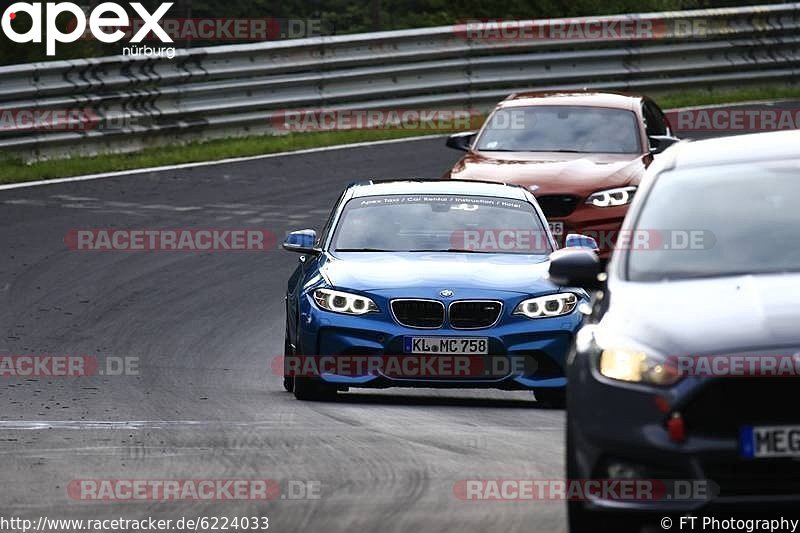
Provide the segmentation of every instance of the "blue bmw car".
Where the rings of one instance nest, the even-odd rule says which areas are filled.
[[[523,187],[496,183],[449,180],[406,180],[383,182],[366,181],[352,184],[343,191],[320,235],[309,229],[291,232],[282,247],[301,254],[299,264],[289,280],[286,298],[286,325],[284,387],[301,400],[324,400],[352,387],[443,387],[533,390],[537,400],[555,405],[563,404],[565,385],[565,358],[582,317],[577,308],[588,297],[582,289],[560,287],[548,281],[548,266],[557,246],[534,196]],[[571,234],[566,245],[597,249],[592,238]]]

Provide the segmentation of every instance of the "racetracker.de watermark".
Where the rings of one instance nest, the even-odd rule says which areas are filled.
[[[184,41],[195,40],[217,42],[267,41],[285,39],[303,38],[324,35],[333,33],[333,27],[320,19],[282,18],[221,18],[217,17],[195,18],[173,18],[165,17],[158,21],[158,25],[173,41]],[[137,34],[146,23],[142,18],[130,19],[127,25],[118,27],[123,33],[123,39],[130,40]],[[159,36],[150,31],[142,37],[143,41],[160,40]],[[88,40],[96,38],[88,27],[81,37]],[[76,18],[67,27],[71,32],[77,25]]]
[[[788,22],[760,14],[730,18],[717,17],[669,18],[633,16],[616,16],[582,17],[534,20],[530,19],[465,19],[452,27],[456,37],[476,42],[513,41],[626,41],[680,38],[709,38],[721,35],[728,36],[738,33],[751,33],[753,29],[775,27]]]
[[[498,355],[450,355],[446,353],[424,354],[409,353],[402,355],[300,355],[274,356],[271,366],[274,374],[298,377],[317,377],[325,375],[356,377],[370,375],[387,377],[397,379],[450,379],[465,378],[482,379],[504,377],[511,374],[528,375],[535,373],[538,367],[537,360],[520,356]],[[428,347],[429,350],[439,352],[438,346]]]
[[[175,501],[208,502],[237,500],[248,501],[264,501],[280,499],[301,500],[316,500],[321,498],[321,482],[314,480],[237,479],[77,479],[69,482],[67,486],[67,494],[70,499],[84,501],[113,501],[117,502],[160,501],[166,502]]]
[[[113,229],[72,229],[65,235],[64,242],[69,249],[75,251],[114,251],[118,252],[157,251],[194,251],[270,251],[275,249],[277,244],[277,236],[270,231],[253,229],[170,229],[166,230],[150,229],[117,230]]]
[[[402,109],[337,109],[333,110],[313,109],[276,111],[271,114],[271,125],[275,130],[289,132],[306,132],[342,130],[391,129],[417,131],[445,131],[471,129],[477,128],[483,123],[484,117],[483,113],[477,109],[460,109],[406,108]]]
[[[711,499],[719,493],[719,488],[713,481],[701,479],[487,479],[457,480],[453,487],[454,496],[459,500],[472,501],[584,501],[589,500],[634,501],[658,501],[669,500],[702,501]]]
[[[96,111],[90,108],[66,108],[48,109],[23,108],[19,109],[0,109],[0,132],[52,131],[84,131],[97,129],[103,121]]]
[[[619,40],[652,39],[657,38],[664,33],[664,21],[623,17],[617,18],[599,17],[597,18],[576,18],[529,20],[499,19],[472,19],[462,21],[454,26],[455,35],[466,40],[481,41],[545,41],[576,40]]]
[[[85,355],[43,354],[0,354],[0,379],[7,378],[32,378],[36,377],[59,378],[76,378],[96,376],[124,376],[139,375],[139,357],[119,357],[111,356],[103,358]]]
[[[635,230],[586,230],[581,234],[594,238],[599,248],[605,250],[707,250],[714,246],[716,239],[711,231],[696,229],[675,229],[665,230],[637,229]],[[509,252],[538,254],[545,253],[549,248],[549,236],[545,230],[527,229],[504,229],[480,229],[458,230],[451,233],[450,242],[454,249],[488,252]],[[560,242],[564,240],[564,235],[557,235],[556,240]]]
[[[707,355],[677,355],[669,356],[663,365],[666,371],[672,372],[681,377],[715,378],[722,377],[736,378],[741,377],[800,377],[800,351],[791,355],[757,354]]]
[[[684,135],[695,133],[720,133],[725,134],[762,132],[800,129],[800,106],[794,103],[780,103],[775,105],[752,105],[732,106],[720,108],[705,108],[674,110],[666,112],[666,116],[674,129]]]

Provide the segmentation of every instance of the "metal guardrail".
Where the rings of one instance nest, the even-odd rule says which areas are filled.
[[[0,67],[0,112],[87,110],[78,120],[78,128],[38,128],[16,121],[5,125],[0,114],[0,150],[29,159],[111,151],[131,151],[153,144],[277,132],[272,119],[287,110],[320,109],[487,109],[509,93],[522,90],[590,88],[629,91],[664,92],[680,88],[700,88],[771,82],[798,82],[800,78],[800,3],[587,18],[597,22],[628,21],[649,22],[658,32],[627,39],[475,39],[462,25],[179,50],[174,59],[118,56]],[[560,21],[530,21],[550,28]]]

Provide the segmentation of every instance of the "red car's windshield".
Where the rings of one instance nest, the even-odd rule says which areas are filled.
[[[497,111],[491,116],[476,144],[478,151],[518,151],[596,153],[640,153],[641,145],[636,115],[629,110],[584,106],[527,106],[503,108]]]

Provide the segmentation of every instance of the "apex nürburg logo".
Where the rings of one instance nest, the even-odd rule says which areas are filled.
[[[77,5],[71,2],[46,2],[45,19],[46,54],[53,57],[56,52],[56,43],[71,43],[82,37],[87,28],[87,17],[83,10]],[[1,24],[4,33],[11,40],[20,43],[42,43],[42,3],[18,2],[12,4],[3,12]],[[124,7],[114,2],[104,2],[94,8],[88,18],[88,25],[93,37],[104,43],[115,43],[124,37],[125,32],[119,29],[129,26],[130,18]],[[139,43],[151,32],[165,43],[174,42],[158,23],[173,4],[170,2],[161,4],[154,13],[150,13],[138,1],[129,4],[144,22],[139,30],[131,39],[130,43]],[[21,33],[11,26],[12,21],[16,19],[21,12],[30,16],[32,22],[28,31]],[[56,24],[57,17],[63,13],[71,13],[75,18],[77,23],[66,32],[61,31]]]

